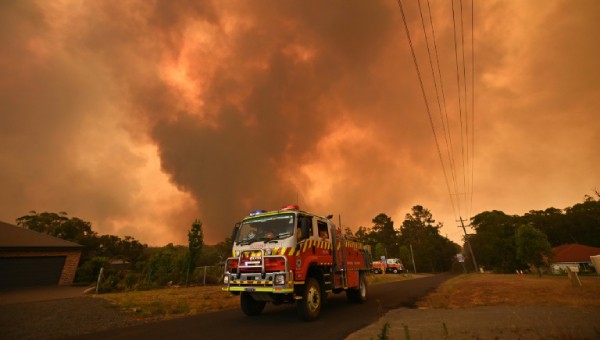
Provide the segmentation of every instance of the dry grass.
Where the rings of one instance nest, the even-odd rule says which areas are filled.
[[[410,280],[424,277],[433,275],[431,274],[375,274],[367,276],[367,281],[369,285],[374,285],[382,283],[399,281]]]
[[[207,286],[205,287],[176,287],[157,290],[145,291],[136,291],[120,293],[113,293],[100,295],[99,297],[109,300],[115,306],[135,315],[143,318],[156,317],[168,317],[192,315],[239,307],[239,298],[228,293],[221,291],[221,286]]]
[[[481,274],[469,274],[459,276],[449,280],[440,286],[416,305],[426,308],[464,308],[476,306],[507,305],[517,305],[522,306],[529,305],[583,307],[600,307],[600,277],[596,276],[580,277],[582,285],[581,287],[573,286],[566,276],[549,276],[539,277],[535,275],[519,275]]]
[[[116,307],[141,318],[169,318],[183,316],[200,314],[215,311],[234,308],[239,308],[239,298],[221,290],[221,286],[207,286],[205,287],[175,287],[163,289],[147,291],[135,291],[119,293],[112,293],[99,295],[98,297],[108,300]],[[387,282],[413,279],[425,276],[428,274],[408,275],[387,274],[385,275],[371,275],[368,279],[370,284],[375,284]]]

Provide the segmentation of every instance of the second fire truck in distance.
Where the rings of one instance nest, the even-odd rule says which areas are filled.
[[[232,257],[228,258],[225,265],[224,284],[223,290],[239,296],[242,311],[249,316],[259,315],[268,302],[276,304],[287,303],[295,303],[300,317],[308,321],[316,319],[328,294],[346,292],[349,302],[362,303],[367,300],[367,286],[366,275],[370,272],[371,266],[370,247],[349,239],[346,235],[342,235],[330,219],[300,210],[298,206],[293,205],[274,211],[255,211],[238,223],[234,229],[232,236],[233,244]]]
[[[395,258],[387,259],[383,261],[372,261],[372,267],[374,274],[381,274],[385,272],[388,273],[395,273],[395,274],[403,272],[404,268],[402,263],[399,259]]]

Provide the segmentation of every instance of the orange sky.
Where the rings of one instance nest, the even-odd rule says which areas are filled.
[[[445,98],[449,134],[444,137],[417,1],[402,1],[454,200],[451,202],[397,1],[95,1],[0,1],[0,186],[0,220],[11,222],[30,211],[63,211],[93,223],[93,229],[102,234],[130,235],[150,245],[187,244],[187,233],[194,218],[203,219],[206,243],[217,243],[230,233],[233,224],[253,209],[274,209],[297,201],[303,209],[324,215],[341,215],[345,227],[371,226],[371,218],[384,211],[399,225],[414,204],[425,205],[444,226],[441,233],[459,243],[461,233],[454,219],[494,209],[513,214],[551,207],[565,208],[583,200],[583,196],[600,188],[600,65],[600,1],[474,1],[475,111],[471,105],[471,1],[464,0],[460,22],[460,1],[454,1],[457,29],[464,28],[465,69],[463,74],[460,34],[455,55],[451,1],[430,1]],[[427,1],[421,1],[426,27],[430,29]],[[452,154],[456,170],[453,176],[447,154]],[[430,51],[434,52],[432,33],[428,31]],[[459,59],[459,83],[457,87],[456,55]],[[466,75],[466,99],[462,81]]]

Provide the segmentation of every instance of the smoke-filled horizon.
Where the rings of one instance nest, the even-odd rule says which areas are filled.
[[[184,244],[194,218],[202,220],[206,243],[214,244],[229,236],[233,225],[251,211],[298,203],[303,210],[340,217],[345,228],[370,227],[376,214],[387,213],[398,228],[413,205],[424,205],[443,226],[441,233],[458,243],[462,237],[456,221],[490,209],[515,214],[551,207],[564,208],[578,202],[599,187],[600,95],[600,3],[593,1],[497,1],[476,1],[473,18],[470,1],[455,2],[454,15],[449,1],[420,2],[402,2],[440,150],[436,146],[398,1],[144,1],[140,0],[91,2],[65,1],[3,1],[0,5],[0,131],[0,183],[2,187],[0,219],[10,223],[31,211],[61,211],[92,222],[93,229],[102,234],[130,235],[149,245]],[[440,79],[436,60],[428,61],[427,41],[433,56],[439,56]]]

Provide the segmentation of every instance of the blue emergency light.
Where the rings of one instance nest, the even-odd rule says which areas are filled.
[[[257,210],[250,212],[249,216],[255,216],[266,212],[266,210]]]

